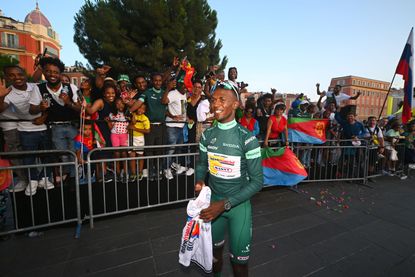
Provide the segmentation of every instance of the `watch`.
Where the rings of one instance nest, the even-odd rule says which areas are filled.
[[[224,204],[225,211],[229,211],[232,207],[231,202],[228,200],[226,200]]]

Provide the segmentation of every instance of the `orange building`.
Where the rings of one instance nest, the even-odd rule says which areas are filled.
[[[4,16],[0,9],[0,54],[10,56],[18,60],[20,65],[25,68],[28,74],[32,74],[34,70],[34,60],[39,53],[43,53],[45,48],[47,48],[47,55],[56,57],[60,56],[61,47],[58,34],[53,29],[49,21],[40,10],[37,3],[36,8],[26,16],[24,22],[21,22],[6,16]]]
[[[361,120],[365,119],[369,116],[379,116],[380,111],[385,100],[390,84],[389,82],[388,82],[350,75],[348,76],[332,78],[330,85],[330,91],[337,85],[341,85],[342,87],[341,93],[342,92],[351,96],[355,96],[359,90],[361,93],[360,97],[356,100],[351,100],[346,104],[356,105],[356,112]],[[387,111],[387,105],[383,108],[382,116],[386,115]]]

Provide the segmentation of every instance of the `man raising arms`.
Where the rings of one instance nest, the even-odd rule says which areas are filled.
[[[206,130],[203,134],[199,145],[200,149],[200,159],[197,167],[195,188],[196,194],[203,188],[207,171],[209,175],[209,185],[212,191],[211,203],[209,207],[201,211],[200,218],[206,222],[212,221],[213,254],[214,258],[213,269],[215,276],[220,276],[223,262],[222,256],[224,243],[225,230],[229,229],[230,251],[230,257],[233,270],[235,276],[248,276],[248,263],[250,252],[250,246],[252,234],[252,215],[250,198],[262,188],[263,182],[263,176],[261,164],[261,153],[258,141],[250,132],[235,121],[235,111],[239,106],[239,102],[237,90],[232,84],[225,82],[219,82],[212,95],[212,109],[218,124]]]

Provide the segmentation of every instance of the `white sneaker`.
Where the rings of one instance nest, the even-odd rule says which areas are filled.
[[[406,180],[408,176],[404,174],[403,174],[399,176],[400,180]]]
[[[26,196],[35,195],[37,190],[38,185],[38,181],[32,180],[31,180],[27,186],[25,190],[25,194]]]
[[[10,185],[9,190],[9,192],[20,192],[25,190],[27,186],[27,183],[21,180],[19,180],[14,186],[13,188],[13,185]]]
[[[176,174],[181,174],[186,171],[186,167],[181,166],[181,165],[176,163],[172,163],[171,168],[176,171]]]
[[[186,176],[190,176],[194,174],[194,169],[192,168],[188,168],[186,171]]]
[[[166,169],[165,171],[164,169],[164,174],[167,179],[169,180],[173,179],[173,177],[172,173],[170,169]]]
[[[142,174],[143,178],[147,178],[148,176],[148,169],[143,169],[143,170]]]
[[[49,190],[54,188],[54,184],[50,182],[48,178],[47,177],[43,177],[42,180],[41,179],[38,183],[38,186],[41,188],[47,188],[45,189]]]
[[[407,166],[411,169],[415,169],[415,164],[410,164]]]

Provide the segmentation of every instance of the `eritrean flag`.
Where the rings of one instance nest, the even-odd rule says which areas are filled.
[[[413,28],[412,28],[406,44],[402,54],[396,70],[396,74],[402,75],[404,80],[404,96],[402,116],[402,123],[406,123],[411,120],[412,110],[414,108],[415,104],[413,92],[413,57],[414,53],[413,42]]]
[[[264,181],[264,186],[293,186],[299,183],[303,180],[308,176],[307,172],[304,167],[296,156],[290,148],[286,147],[280,148],[276,150],[267,147],[261,149]]]
[[[326,142],[326,127],[328,123],[328,119],[322,119],[300,118],[288,118],[288,130],[289,142],[296,142],[316,144],[322,144]]]

